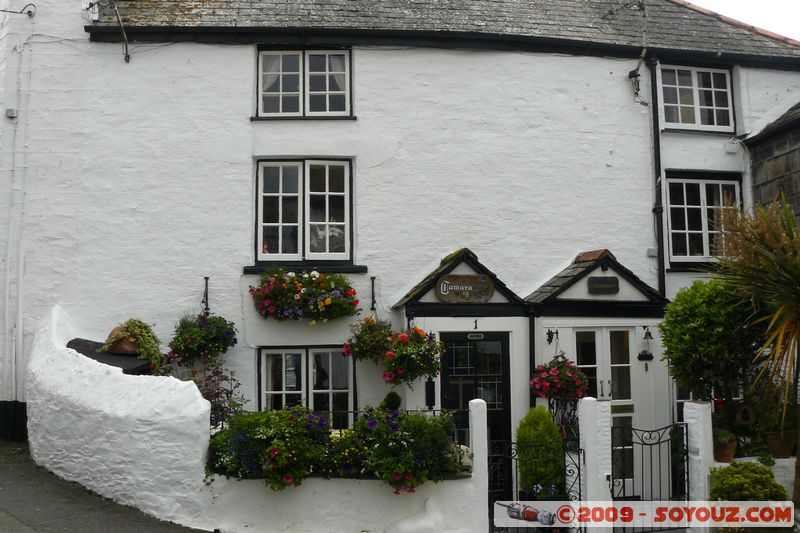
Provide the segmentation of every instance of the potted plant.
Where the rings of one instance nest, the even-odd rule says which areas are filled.
[[[287,272],[277,266],[263,273],[257,286],[250,286],[249,293],[253,299],[256,310],[262,318],[281,321],[288,320],[309,320],[308,325],[313,326],[319,321],[325,322],[332,319],[356,315],[360,301],[356,298],[356,291],[345,276],[338,274],[324,274],[316,271],[299,273]]]
[[[385,383],[395,385],[403,383],[410,383],[422,377],[435,378],[439,373],[443,348],[443,344],[421,328],[415,326],[408,331],[398,332],[392,332],[387,339],[388,347],[382,359],[383,371],[382,377]]]
[[[564,449],[560,431],[551,414],[544,406],[538,406],[530,409],[517,428],[516,439],[519,475],[519,500],[530,500],[551,498],[564,494]]]
[[[786,388],[787,381],[781,376],[763,376],[754,382],[749,394],[753,398],[758,410],[757,426],[768,450],[773,457],[784,458],[790,457],[795,446],[797,435],[796,429],[797,421],[797,410],[794,402],[789,402],[784,405],[782,397]]]
[[[224,353],[231,347],[235,346],[237,342],[235,324],[220,316],[216,316],[205,312],[194,316],[185,316],[181,318],[175,330],[173,338],[168,345],[170,349],[168,356],[184,366],[189,366],[198,360],[208,360],[213,359]]]
[[[138,354],[138,358],[150,361],[151,373],[160,374],[164,372],[164,357],[160,351],[159,342],[151,326],[136,318],[131,318],[113,329],[109,334],[104,345],[101,347],[101,351],[116,354]]]
[[[532,375],[530,386],[535,396],[548,399],[548,406],[553,415],[554,421],[560,428],[563,436],[577,437],[577,400],[584,397],[588,394],[589,384],[587,376],[579,369],[575,363],[567,358],[564,351],[560,351],[551,361],[546,364],[537,365]]]
[[[351,356],[358,361],[369,359],[377,362],[381,361],[384,355],[389,349],[389,344],[388,339],[391,335],[392,331],[392,327],[390,322],[367,316],[363,320],[351,325],[351,335],[343,346],[343,351],[346,356]]]
[[[714,427],[713,430],[714,452],[714,459],[719,462],[730,463],[733,459],[736,451],[737,443],[736,435],[730,431],[723,428]]]

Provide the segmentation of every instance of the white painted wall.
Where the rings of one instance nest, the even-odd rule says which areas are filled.
[[[339,343],[348,335],[346,322],[311,328],[264,321],[254,314],[246,289],[257,277],[242,275],[242,267],[253,263],[255,159],[262,157],[352,157],[354,162],[355,262],[369,267],[369,274],[350,276],[365,303],[369,301],[369,276],[376,276],[379,314],[402,320],[387,310],[443,256],[466,245],[517,294],[528,294],[584,250],[606,247],[648,284],[656,286],[656,262],[645,253],[656,245],[651,214],[654,193],[649,108],[634,103],[627,73],[636,65],[634,60],[511,52],[365,47],[353,49],[355,121],[253,122],[256,47],[240,45],[134,45],[131,64],[123,63],[120,45],[89,43],[78,1],[41,0],[36,17],[8,19],[9,35],[25,43],[17,52],[25,59],[19,75],[7,68],[4,92],[20,86],[24,98],[16,124],[22,143],[13,148],[6,141],[15,124],[0,117],[3,165],[0,169],[0,206],[10,202],[12,150],[17,157],[14,169],[24,191],[25,209],[2,218],[0,230],[22,218],[24,354],[29,353],[33,332],[53,303],[64,306],[87,336],[101,340],[114,325],[134,315],[153,324],[165,343],[182,312],[199,309],[203,276],[211,276],[211,309],[238,324],[242,341],[225,359],[238,373],[248,398],[256,398],[255,353],[258,345]],[[756,93],[797,90],[799,74],[749,69],[740,89],[751,99],[750,114],[768,106]],[[10,328],[17,322],[15,298],[3,311],[5,350],[0,356],[0,400],[9,397]],[[724,152],[722,139],[715,138],[713,155],[698,155],[683,166],[717,167],[742,157]],[[382,398],[383,387],[376,372],[373,385],[361,384],[367,398]],[[14,265],[20,257],[14,232],[6,248]],[[12,295],[20,276],[15,266],[9,281]],[[680,142],[701,141],[702,136],[687,136]]]

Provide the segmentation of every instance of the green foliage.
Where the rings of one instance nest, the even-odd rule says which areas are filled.
[[[401,398],[398,393],[392,390],[388,392],[377,409],[389,412],[399,410],[402,402]]]
[[[395,489],[395,493],[404,492],[415,493],[415,488],[430,480],[435,482],[443,479],[446,474],[460,470],[461,458],[460,449],[454,445],[450,437],[453,427],[452,416],[445,414],[431,417],[424,414],[410,413],[401,416],[397,411],[368,410],[358,420],[353,429],[363,438],[369,449],[364,470],[371,472]]]
[[[185,316],[181,318],[175,330],[173,337],[169,344],[170,350],[168,355],[182,365],[187,366],[200,359],[206,360],[213,359],[226,352],[230,348],[237,344],[235,325],[222,317],[202,313],[195,316]]]
[[[346,276],[339,274],[325,274],[314,271],[297,274],[293,272],[285,272],[281,267],[274,267],[261,275],[259,286],[250,286],[249,291],[260,316],[277,320],[296,320],[309,319],[309,325],[314,325],[318,321],[324,321],[358,314],[359,301],[356,297],[356,290],[352,288]]]
[[[520,490],[527,491],[530,498],[545,497],[562,493],[564,486],[564,449],[559,428],[553,421],[551,413],[544,406],[538,406],[529,410],[525,417],[521,420],[516,432]]]
[[[788,501],[788,496],[784,488],[774,480],[771,470],[762,464],[749,462],[733,462],[729,466],[711,469],[710,476],[710,499],[721,501]]]
[[[384,355],[389,349],[389,341],[386,339],[391,335],[392,331],[391,322],[380,320],[369,316],[356,323],[351,325],[351,335],[344,345],[343,349],[346,356],[351,356],[356,360],[362,360],[369,359],[379,363],[382,359]]]
[[[240,413],[232,416],[228,428],[217,433],[210,439],[207,472],[237,477],[265,477],[272,490],[281,490],[290,485],[297,485],[312,472],[329,477],[378,477],[394,488],[396,492],[414,492],[415,488],[427,481],[438,481],[448,474],[462,470],[463,451],[451,439],[453,424],[451,415],[430,416],[412,413],[402,415],[397,411],[368,409],[359,416],[352,429],[335,431],[331,436],[325,416],[297,407],[270,412]]]
[[[168,368],[165,364],[165,359],[160,350],[160,343],[151,326],[140,320],[135,318],[131,318],[120,325],[121,330],[109,337],[100,350],[106,351],[116,342],[120,340],[125,340],[137,344],[139,352],[138,358],[150,361],[150,367],[153,374],[160,375],[170,372]]]
[[[723,444],[732,442],[736,441],[736,436],[734,433],[723,428],[713,427],[713,437],[715,442]]]
[[[388,338],[389,347],[383,358],[383,367],[384,371],[382,375],[384,382],[394,385],[404,383],[410,383],[422,377],[434,378],[438,375],[444,348],[441,342],[435,339],[421,328],[415,326],[411,330],[400,332],[392,332]]]
[[[232,415],[240,410],[246,400],[237,390],[241,384],[235,377],[233,371],[228,371],[221,367],[220,362],[212,360],[204,363],[198,368],[190,368],[188,373],[190,378],[195,382],[201,394],[210,404],[210,424],[212,428],[227,422]]]
[[[682,289],[666,307],[664,318],[659,327],[662,333],[665,350],[664,359],[668,361],[670,373],[680,387],[692,391],[695,397],[711,399],[712,389],[724,394],[726,398],[726,411],[731,419],[733,406],[731,399],[753,363],[761,333],[760,329],[747,324],[751,311],[746,302],[720,280],[696,281],[689,287]]]
[[[327,419],[323,416],[299,407],[289,409],[255,413],[240,413],[232,417],[229,428],[218,433],[212,438],[207,469],[211,472],[238,477],[264,477],[268,485],[274,490],[281,490],[292,485],[299,485],[311,472],[314,466],[323,464],[329,436]]]

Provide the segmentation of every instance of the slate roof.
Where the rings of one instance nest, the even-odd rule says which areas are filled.
[[[640,49],[643,43],[643,29],[646,29],[646,42],[650,49],[790,59],[800,59],[800,43],[730,19],[679,0],[116,0],[126,29],[135,37],[147,29],[166,29],[173,32],[256,29],[280,31],[320,31],[459,36],[470,36],[478,40],[504,39],[552,43],[597,44],[612,47]],[[98,20],[87,31],[110,30],[118,24],[113,10],[104,7]],[[646,4],[646,26],[638,6]]]
[[[607,248],[579,253],[571,264],[524,299],[529,303],[543,303],[554,299],[560,294],[576,283],[596,268],[604,265],[614,269],[618,274],[638,289],[652,302],[665,303],[665,299],[655,290],[618,262],[613,254]]]
[[[759,131],[746,138],[745,142],[749,145],[755,144],[764,139],[776,134],[792,128],[797,128],[800,132],[800,102],[798,102],[777,119],[767,125]]]

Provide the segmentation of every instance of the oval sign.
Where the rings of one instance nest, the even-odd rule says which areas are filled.
[[[446,275],[438,278],[435,288],[435,292],[438,299],[444,302],[451,303],[485,303],[489,301],[494,292],[494,288],[492,280],[489,276],[483,275]]]

